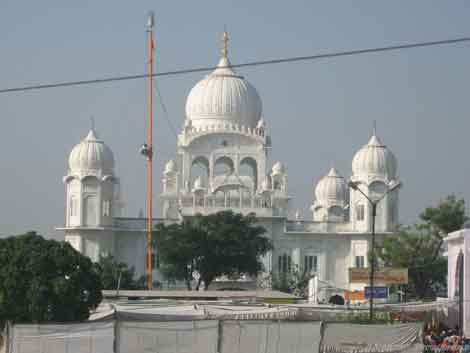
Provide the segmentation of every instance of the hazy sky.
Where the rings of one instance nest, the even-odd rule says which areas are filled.
[[[232,63],[398,44],[405,42],[438,40],[470,35],[470,3],[466,1],[359,1],[117,1],[49,1],[1,0],[0,8],[0,88],[55,81],[90,79],[115,75],[144,73],[146,58],[146,14],[151,8],[156,14],[157,71],[163,71],[217,64],[221,33],[226,25],[230,35],[230,56]],[[314,184],[334,165],[344,177],[350,176],[352,155],[369,139],[374,119],[381,139],[397,156],[400,177],[404,184],[401,194],[401,223],[413,223],[422,209],[453,192],[470,202],[470,86],[470,43],[456,45],[242,69],[238,70],[257,88],[263,101],[265,118],[273,141],[271,160],[280,160],[287,166],[293,209],[301,208],[304,219],[311,216],[307,208],[313,200]],[[113,150],[126,206],[123,214],[134,217],[145,204],[145,163],[136,150],[145,139],[146,81],[138,80],[97,85],[0,94],[0,235],[15,234],[34,229],[51,236],[62,236],[53,229],[64,224],[65,189],[61,179],[66,174],[68,153],[90,129],[90,116],[95,117],[97,132]],[[204,73],[157,79],[170,118],[178,130],[182,127],[186,95]],[[157,184],[165,160],[174,157],[177,141],[158,105],[156,112]]]

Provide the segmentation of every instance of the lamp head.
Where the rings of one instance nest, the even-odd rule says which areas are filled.
[[[148,15],[148,17],[147,26],[148,30],[152,30],[154,26],[155,22],[154,18],[154,14],[153,11],[150,11]]]
[[[392,191],[398,189],[402,186],[401,182],[398,182],[392,186],[389,190]]]
[[[358,190],[358,188],[357,184],[352,181],[349,181],[348,184],[349,187],[354,190]]]

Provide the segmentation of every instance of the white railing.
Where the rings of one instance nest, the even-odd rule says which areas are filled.
[[[216,133],[220,132],[227,133],[234,133],[256,138],[261,140],[264,144],[267,138],[264,127],[263,129],[247,127],[247,126],[230,123],[220,124],[208,126],[200,127],[193,127],[184,129],[182,133],[178,136],[179,144],[186,145],[196,138],[204,135]]]
[[[147,218],[126,218],[122,217],[124,218],[115,218],[114,221],[114,227],[124,230],[143,231],[147,230]],[[163,222],[163,220],[161,219],[153,219],[152,224],[153,222],[153,227],[159,223]]]
[[[319,233],[332,233],[350,232],[352,231],[350,222],[326,222],[304,221],[286,221],[285,226],[285,232],[296,232]]]

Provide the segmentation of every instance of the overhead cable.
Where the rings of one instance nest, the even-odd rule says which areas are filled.
[[[437,46],[455,44],[470,41],[470,37],[462,37],[458,38],[436,41],[408,43],[390,46],[336,52],[306,56],[301,56],[250,62],[231,65],[232,68],[257,66],[275,64],[307,61],[365,54],[400,50],[425,47]],[[148,78],[149,74],[140,74],[136,75],[132,75],[118,76],[86,80],[69,81],[53,83],[47,83],[10,88],[0,89],[0,93],[6,93],[63,87],[97,84],[120,81]],[[152,75],[157,77],[173,76],[214,70],[217,67],[212,66],[208,67],[203,67],[177,70],[162,72],[158,72]]]

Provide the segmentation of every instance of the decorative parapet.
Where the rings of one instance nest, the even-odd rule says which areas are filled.
[[[285,232],[314,233],[348,233],[353,231],[350,222],[327,222],[305,221],[286,221],[285,226]]]
[[[202,136],[211,134],[216,133],[229,133],[243,135],[257,140],[263,144],[265,144],[269,141],[269,137],[267,136],[264,128],[253,128],[242,125],[231,123],[224,123],[226,124],[221,124],[199,127],[185,127],[178,137],[178,145],[182,146],[186,146],[190,144],[193,140]]]
[[[230,209],[235,213],[240,213],[246,215],[252,213],[256,214],[257,217],[270,217],[283,216],[275,209],[271,208],[253,207],[242,207],[244,208],[236,207],[204,207],[198,206],[192,207],[184,207],[184,205],[181,209],[182,216],[190,216],[198,214],[207,215]]]
[[[147,229],[147,218],[115,218],[114,221],[114,227],[120,229],[118,230],[137,231],[146,231]],[[152,227],[154,227],[158,224],[163,222],[166,220],[160,219],[153,219],[152,223]]]

